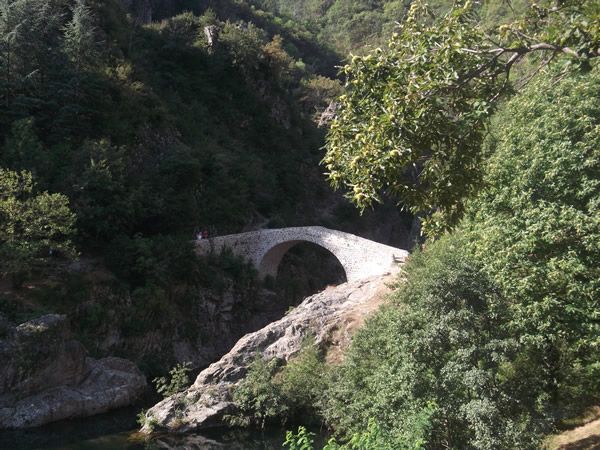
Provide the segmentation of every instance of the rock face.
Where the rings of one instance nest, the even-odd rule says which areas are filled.
[[[319,128],[327,127],[335,118],[340,105],[338,102],[332,101],[328,106],[322,113],[319,119],[318,124]]]
[[[212,51],[214,48],[216,44],[218,37],[219,33],[219,29],[217,26],[213,25],[209,25],[204,27],[203,31],[206,39],[208,48]]]
[[[287,361],[300,350],[306,337],[313,336],[316,344],[327,350],[327,358],[331,360],[339,359],[340,347],[346,347],[355,329],[362,324],[366,316],[377,308],[388,291],[386,283],[393,279],[388,275],[339,285],[309,297],[300,305],[281,319],[256,332],[248,334],[238,341],[229,353],[200,373],[192,386],[185,391],[165,399],[146,412],[146,423],[141,431],[148,433],[156,429],[163,429],[175,432],[184,432],[223,425],[222,417],[235,411],[231,395],[231,388],[245,377],[249,366],[258,353],[266,359],[278,358]]]
[[[96,360],[86,356],[86,350],[82,344],[72,338],[65,315],[48,315],[26,322],[16,327],[3,326],[0,342],[0,428],[26,428],[68,418],[88,416],[131,404],[143,393],[147,384],[144,376],[131,361],[112,357]]]

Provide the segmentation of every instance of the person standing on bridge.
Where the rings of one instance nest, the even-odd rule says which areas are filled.
[[[204,230],[202,233],[202,234],[201,238],[204,239],[208,239],[209,235],[207,230]]]

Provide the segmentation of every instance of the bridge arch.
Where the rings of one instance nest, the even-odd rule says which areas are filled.
[[[390,271],[396,262],[403,262],[408,255],[406,251],[372,241],[347,233],[318,226],[312,227],[296,227],[277,229],[269,229],[224,236],[220,236],[197,242],[197,252],[204,253],[211,251],[220,251],[226,247],[231,249],[233,253],[250,261],[257,269],[261,277],[277,274],[277,270],[284,255],[294,246],[302,242],[309,242],[324,248],[334,255],[340,263],[344,270],[348,281],[353,281],[378,275],[382,275]]]
[[[347,278],[346,268],[340,259],[336,256],[334,252],[319,243],[307,240],[293,240],[284,242],[275,245],[264,254],[257,268],[261,278],[268,276],[277,277],[278,271],[282,261],[286,254],[294,247],[300,244],[307,243],[315,245],[322,249],[326,250],[338,263],[343,269],[345,277]]]

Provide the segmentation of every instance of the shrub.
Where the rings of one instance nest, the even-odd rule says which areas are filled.
[[[305,427],[301,426],[298,429],[297,434],[290,431],[286,432],[285,440],[282,447],[287,447],[291,450],[314,450],[314,433],[309,432]]]
[[[313,420],[319,416],[328,381],[328,372],[322,356],[313,339],[309,338],[303,343],[303,347],[299,354],[289,361],[273,381],[277,384],[288,406],[290,416],[302,418],[306,421]]]
[[[493,152],[486,171],[486,188],[471,205],[471,219],[467,226],[471,232],[471,247],[484,264],[485,270],[510,300],[512,315],[511,325],[522,344],[529,347],[528,363],[537,367],[537,377],[555,407],[568,414],[600,398],[600,310],[598,306],[600,294],[600,214],[600,105],[597,100],[600,95],[600,70],[596,68],[590,72],[565,78],[558,82],[551,76],[539,79],[523,94],[513,99],[498,115],[487,143],[489,153]]]
[[[509,320],[507,303],[473,257],[465,250],[462,235],[448,236],[433,244],[424,252],[414,254],[406,267],[406,280],[394,294],[393,303],[375,315],[356,335],[348,355],[328,393],[329,398],[325,414],[330,423],[347,435],[368,429],[370,419],[374,420],[379,430],[381,440],[394,448],[508,448],[533,448],[546,429],[545,417],[536,409],[538,398],[534,395],[537,391],[510,368],[520,351],[507,326]]]
[[[303,344],[302,350],[284,366],[281,361],[275,359],[265,362],[259,355],[252,363],[246,377],[233,391],[233,398],[239,413],[228,418],[228,422],[233,425],[244,426],[258,425],[262,428],[268,422],[279,421],[284,424],[288,419],[300,418],[305,422],[310,422],[319,416],[328,382],[328,375],[324,361],[313,339],[307,339]]]
[[[153,381],[156,387],[157,392],[165,397],[165,398],[180,392],[189,386],[190,382],[189,375],[191,368],[191,363],[188,362],[178,364],[170,370],[168,377],[156,377]]]
[[[258,426],[263,429],[265,424],[277,420],[283,421],[287,418],[288,408],[278,386],[271,381],[278,368],[280,362],[275,359],[266,361],[257,355],[251,365],[245,378],[233,391],[233,400],[238,409],[238,414],[226,416],[226,421],[232,426]]]
[[[143,409],[137,414],[137,422],[142,428],[147,427],[152,432],[158,423],[155,417],[150,414],[148,414],[147,410]]]

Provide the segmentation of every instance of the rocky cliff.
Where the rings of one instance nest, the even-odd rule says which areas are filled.
[[[349,344],[352,334],[368,314],[377,309],[388,290],[386,283],[393,280],[389,275],[331,287],[306,299],[286,316],[256,332],[248,334],[238,341],[229,353],[200,373],[192,386],[183,392],[167,398],[146,412],[146,424],[141,431],[149,433],[157,428],[177,432],[184,432],[223,425],[223,416],[236,411],[231,395],[232,387],[245,377],[250,364],[258,353],[265,359],[279,358],[286,361],[299,352],[306,337],[313,336],[316,344],[326,349],[327,358],[331,360],[340,359],[341,350]]]
[[[142,394],[146,387],[146,379],[134,364],[125,359],[110,357],[97,360],[87,357],[87,351],[81,343],[73,339],[65,315],[47,315],[15,327],[4,321],[0,325],[0,428],[26,428],[64,419],[93,415],[130,404]]]

